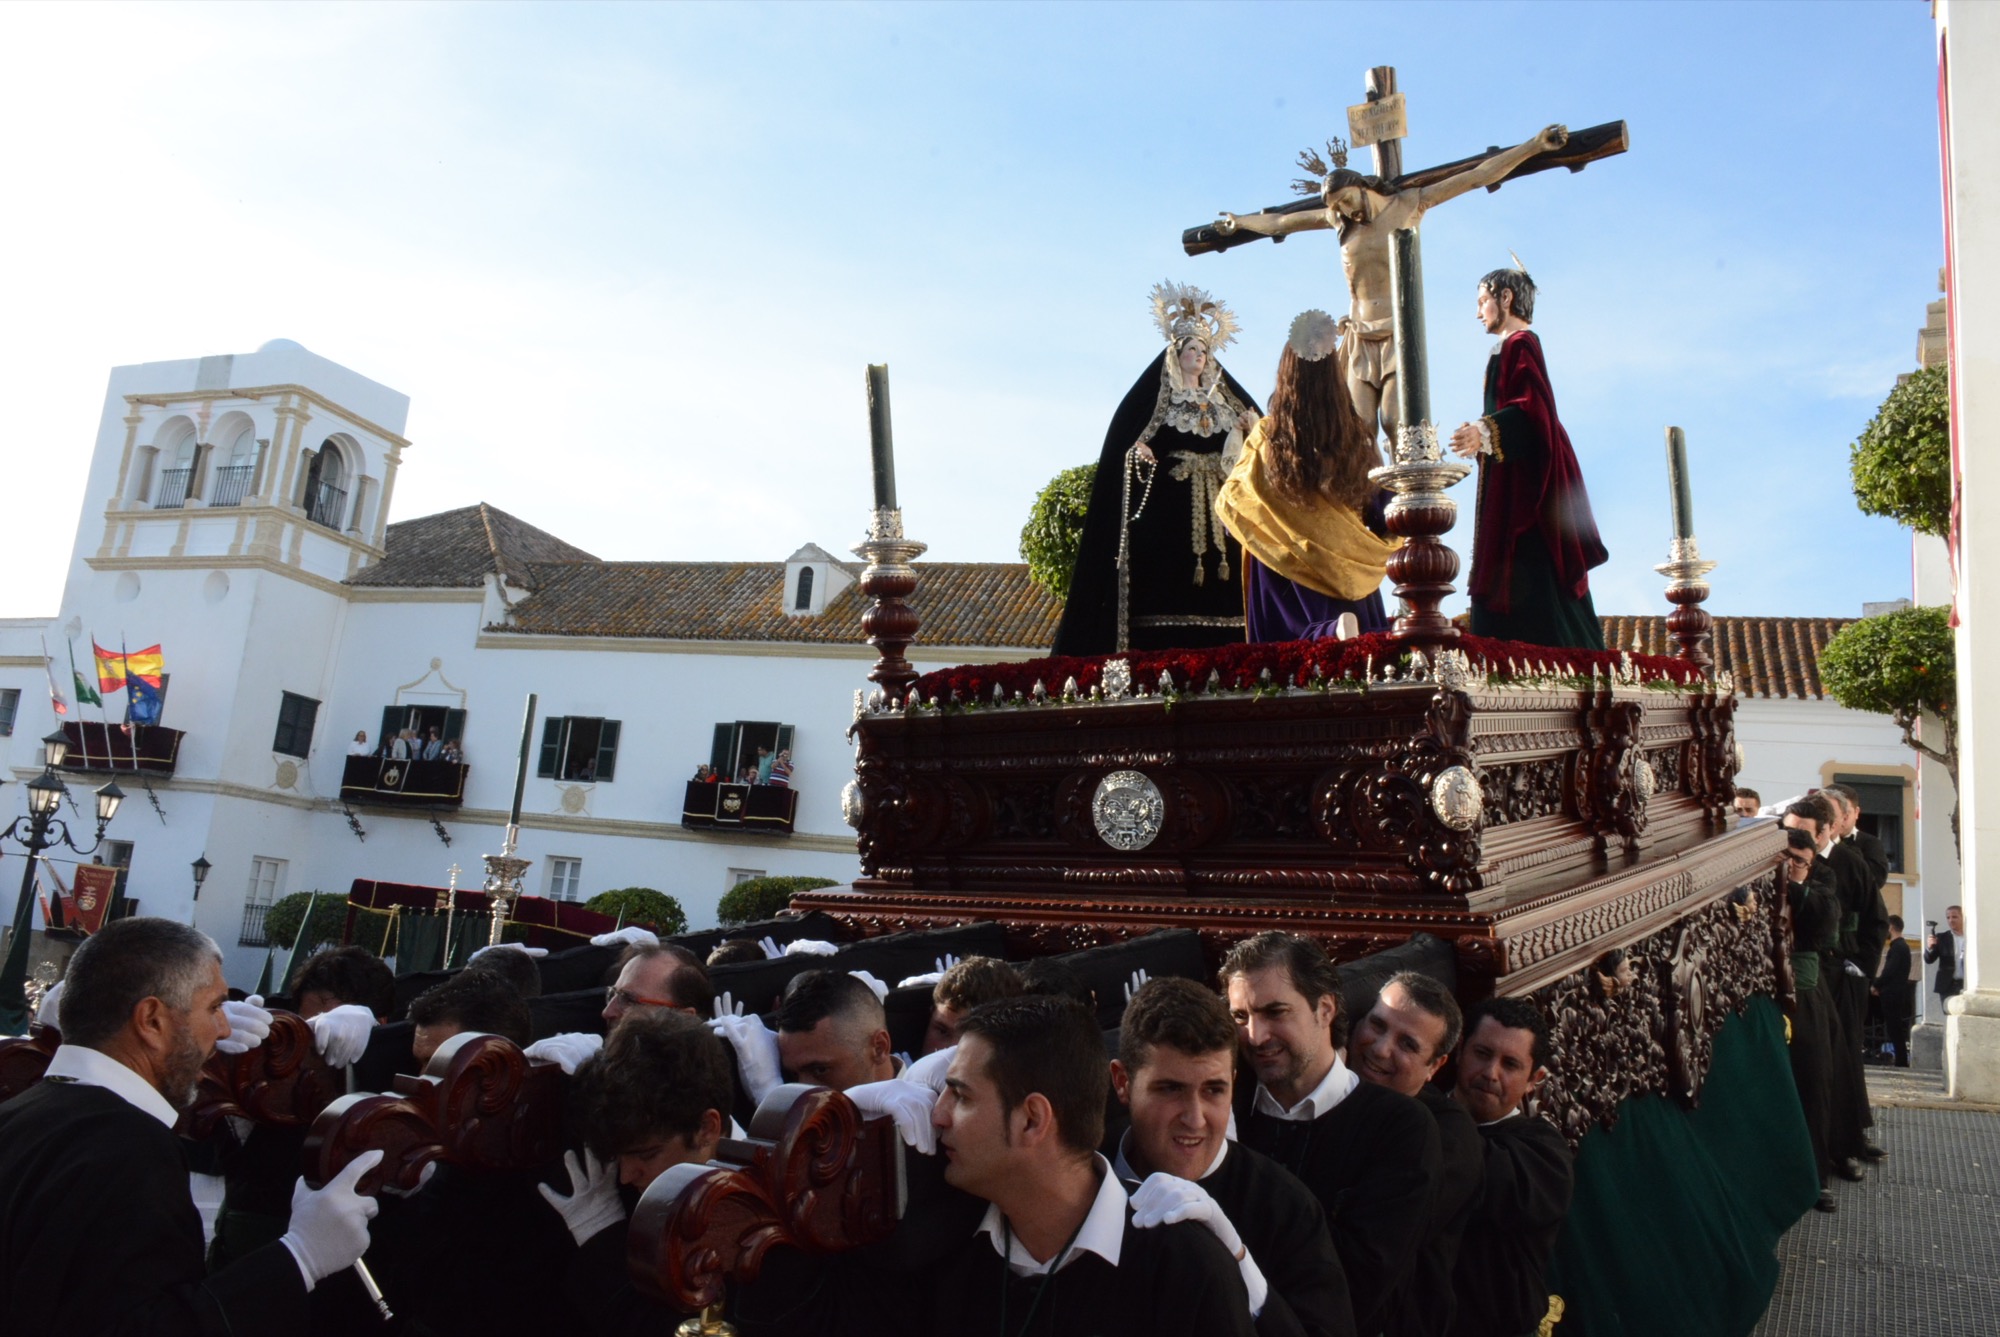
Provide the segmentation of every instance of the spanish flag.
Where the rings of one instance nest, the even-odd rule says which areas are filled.
[[[106,694],[126,690],[128,676],[138,679],[158,690],[164,672],[162,646],[158,644],[136,652],[110,651],[96,644],[93,638],[92,647],[96,659],[100,690]]]

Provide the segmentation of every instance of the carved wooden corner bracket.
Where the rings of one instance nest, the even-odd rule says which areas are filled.
[[[754,1281],[772,1247],[787,1246],[812,1254],[842,1251],[888,1238],[902,1214],[905,1197],[903,1145],[889,1118],[866,1119],[844,1095],[822,1087],[786,1084],[762,1101],[745,1140],[725,1139],[710,1163],[674,1166],[654,1180],[637,1204],[628,1235],[628,1273],[639,1290],[685,1312],[699,1312],[723,1301],[730,1281]]]

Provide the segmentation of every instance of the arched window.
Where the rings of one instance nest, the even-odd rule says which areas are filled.
[[[332,440],[327,440],[313,456],[309,466],[303,503],[309,519],[314,523],[337,530],[340,526],[347,496],[343,461],[339,448]]]
[[[209,505],[215,506],[237,506],[250,489],[255,471],[258,445],[253,426],[244,425],[231,439],[226,453],[215,470]]]
[[[814,569],[810,566],[805,566],[800,569],[797,580],[793,608],[798,611],[806,611],[811,609],[814,578]]]
[[[177,508],[183,506],[189,496],[196,458],[197,441],[193,429],[186,429],[176,442],[163,448],[160,455],[161,471],[155,503],[156,508]]]

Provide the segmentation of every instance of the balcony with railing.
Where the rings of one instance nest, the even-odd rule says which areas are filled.
[[[347,495],[346,490],[328,482],[319,482],[312,485],[309,491],[306,508],[308,519],[314,523],[338,531],[344,514]]]
[[[126,725],[107,722],[71,720],[60,724],[69,746],[61,769],[73,772],[141,772],[152,775],[173,776],[184,731],[154,725]]]
[[[787,834],[793,833],[798,791],[787,785],[694,781],[687,782],[681,823],[686,829]]]
[[[465,763],[442,760],[406,760],[371,756],[349,756],[345,762],[340,793],[344,801],[394,806],[439,807],[461,807],[468,767]]]
[[[170,509],[183,507],[187,500],[193,475],[193,467],[184,467],[164,470],[161,475],[160,485],[156,496],[155,509]]]
[[[252,947],[270,945],[265,921],[267,913],[272,907],[268,904],[253,901],[244,907],[242,923],[239,934],[239,946]]]
[[[215,471],[208,505],[213,507],[238,506],[249,491],[255,471],[255,466],[251,464],[221,467]]]

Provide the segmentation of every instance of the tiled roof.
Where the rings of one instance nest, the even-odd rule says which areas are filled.
[[[388,525],[384,560],[354,575],[349,585],[435,588],[480,586],[488,573],[499,571],[518,587],[526,585],[531,564],[550,562],[595,562],[594,556],[485,503]]]
[[[786,571],[782,563],[562,563],[533,564],[528,575],[535,593],[514,607],[509,624],[489,630],[526,634],[861,645],[860,619],[865,606],[857,583],[848,585],[817,617],[788,616],[781,607]],[[917,563],[918,589],[911,601],[922,621],[917,644],[933,646],[1018,648],[1044,652],[1052,640],[1061,605],[1029,579],[1025,563]]]
[[[1714,620],[1713,652],[1718,670],[1732,673],[1739,693],[1757,696],[1801,699],[1826,697],[1818,669],[1818,656],[1832,635],[1856,619],[1838,618],[1748,617],[1717,616]],[[1662,616],[1604,616],[1602,620],[1607,648],[1655,654],[1677,653]]]

